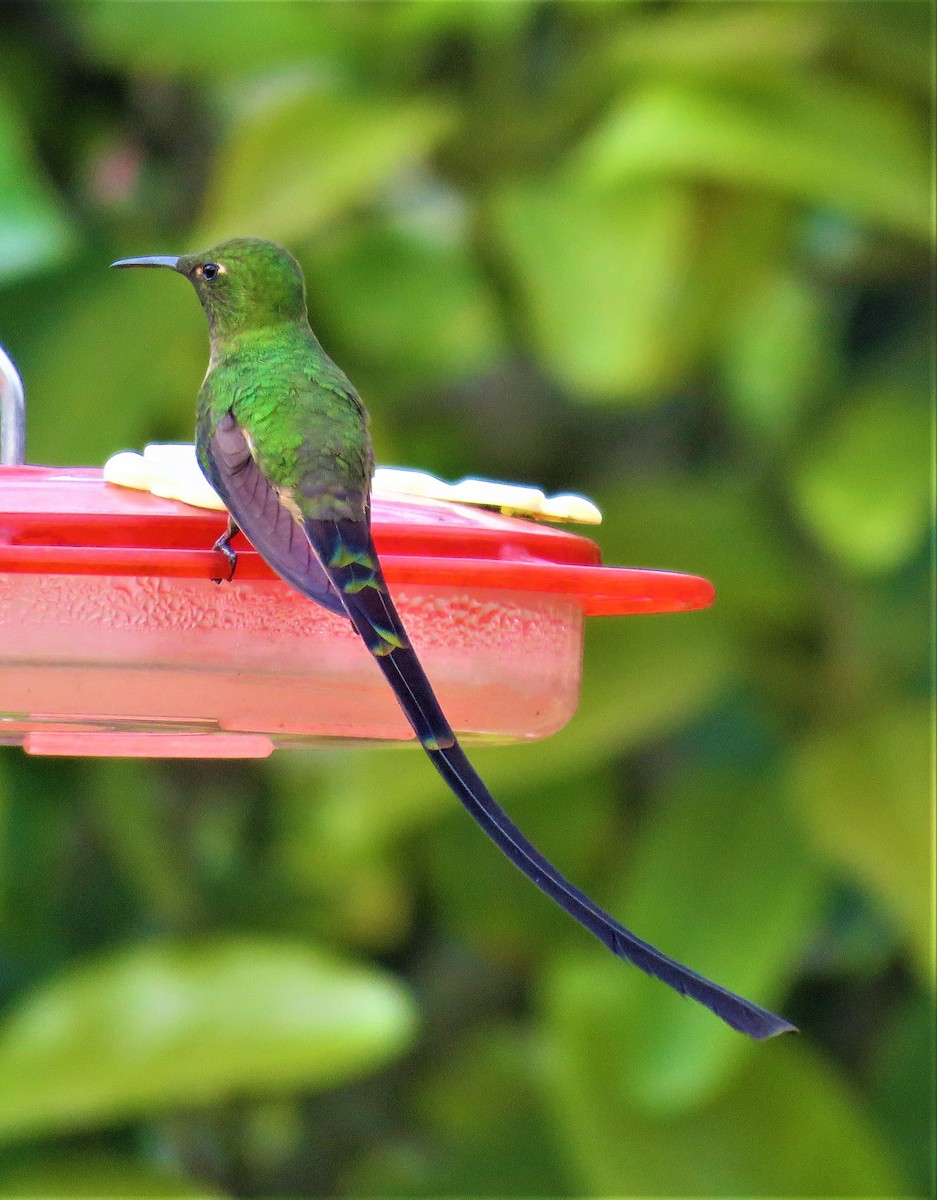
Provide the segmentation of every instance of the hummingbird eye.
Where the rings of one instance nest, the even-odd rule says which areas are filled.
[[[205,262],[201,268],[201,273],[204,279],[210,281],[214,279],[219,272],[219,265],[213,262]]]

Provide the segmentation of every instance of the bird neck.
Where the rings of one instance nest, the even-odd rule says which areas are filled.
[[[210,327],[210,370],[233,357],[262,357],[274,350],[280,351],[292,348],[301,349],[319,345],[306,321],[287,320],[233,331],[222,331],[216,326]]]

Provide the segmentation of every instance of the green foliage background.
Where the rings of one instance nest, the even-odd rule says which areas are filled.
[[[100,464],[114,449],[191,436],[193,399],[207,356],[203,318],[190,294],[108,273],[118,255],[191,251],[222,235],[247,232],[288,242],[306,267],[313,325],[371,406],[379,459],[455,477],[473,473],[586,492],[602,505],[605,561],[698,571],[715,581],[720,598],[708,614],[591,622],[580,713],[567,730],[542,745],[478,751],[477,764],[505,805],[575,880],[668,952],[795,1019],[803,1035],[755,1046],[603,952],[497,856],[415,749],[281,754],[263,765],[0,759],[0,1195],[929,1195],[933,1185],[933,971],[929,600],[932,359],[932,6],[926,3],[173,3],[6,4],[0,11],[0,336],[27,379],[31,461]]]

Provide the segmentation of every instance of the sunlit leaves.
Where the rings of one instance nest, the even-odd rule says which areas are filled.
[[[0,1197],[35,1197],[39,1200],[53,1196],[100,1198],[105,1196],[138,1197],[154,1200],[214,1200],[221,1197],[222,1193],[200,1182],[184,1178],[176,1171],[141,1165],[129,1156],[86,1152],[69,1154],[63,1153],[22,1157],[20,1162],[0,1170]]]
[[[763,88],[736,89],[677,86],[671,83],[652,83],[622,101],[584,147],[581,168],[585,179],[606,187],[624,187],[638,180],[690,180],[736,188],[752,188],[787,196],[814,207],[831,208],[864,222],[926,239],[931,230],[926,150],[912,110],[862,89],[804,74],[772,78]]]
[[[0,1138],[7,1139],[91,1126],[133,1114],[221,1100],[233,1095],[328,1087],[380,1065],[403,1049],[413,1034],[414,1014],[405,990],[381,973],[299,945],[242,939],[178,945],[137,946],[109,960],[78,967],[24,998],[0,1026]]]
[[[496,232],[521,286],[537,356],[568,386],[589,396],[651,397],[674,382],[686,358],[686,307],[692,264],[693,199],[686,190],[673,186],[635,188],[618,197],[603,197],[565,185],[562,179],[507,190],[494,204]]]
[[[65,256],[71,245],[71,231],[51,188],[39,170],[15,105],[4,88],[0,86],[0,283],[55,265]]]
[[[740,423],[759,442],[769,445],[789,438],[812,401],[822,398],[824,386],[833,378],[836,365],[834,343],[838,330],[822,288],[790,273],[771,270],[755,283],[728,330],[723,362],[729,403]]]
[[[849,568],[874,574],[896,568],[920,547],[932,518],[930,484],[931,454],[930,429],[931,415],[922,398],[900,385],[881,384],[855,397],[852,404],[824,422],[802,449],[791,475],[792,498],[803,520],[821,545]]]
[[[223,237],[249,234],[286,242],[304,240],[351,205],[372,199],[376,190],[392,176],[426,156],[450,125],[450,116],[443,107],[424,100],[391,105],[325,89],[315,81],[297,77],[265,91],[260,100],[243,107],[219,152],[194,241],[208,244]]]
[[[805,65],[829,43],[831,31],[822,5],[805,12],[783,4],[725,4],[704,8],[691,4],[673,8],[653,18],[635,19],[613,43],[613,61],[625,71],[669,75],[681,79],[750,80],[764,78],[765,74]]]
[[[667,1195],[884,1195],[900,1193],[906,1188],[874,1124],[854,1105],[849,1090],[833,1068],[805,1043],[789,1038],[772,1042],[750,1055],[730,1085],[707,1102],[678,1115],[655,1116],[635,1108],[618,1068],[632,1048],[618,1031],[618,989],[608,990],[608,974],[581,973],[561,979],[551,1002],[550,1057],[554,1104],[561,1133],[579,1170],[580,1190],[585,1194]]]
[[[56,319],[44,321],[33,342],[35,361],[28,364],[30,454],[35,461],[100,465],[115,449],[139,447],[151,440],[183,440],[192,436],[196,395],[209,353],[204,318],[187,282],[170,272],[109,272],[107,255],[85,264],[86,280],[75,301],[57,307]],[[100,419],[102,388],[115,398],[106,423]],[[70,288],[63,288],[63,296],[72,296]]]
[[[92,61],[149,75],[188,76],[199,82],[214,81],[245,72],[255,74],[269,68],[305,61],[335,48],[334,22],[329,19],[328,5],[316,5],[297,0],[269,4],[255,0],[240,4],[217,3],[212,0],[189,0],[184,4],[155,0],[87,0],[74,6],[73,16],[83,48]]]
[[[901,706],[863,719],[850,726],[819,732],[805,741],[795,757],[790,789],[803,823],[821,851],[873,891],[897,923],[914,950],[921,977],[933,983],[933,933],[929,895],[931,886],[930,797],[932,716],[926,704]]]
[[[493,297],[457,224],[455,230],[411,230],[371,223],[364,226],[353,225],[338,236],[322,238],[308,252],[311,303],[359,365],[362,376],[372,375],[383,395],[389,387],[425,387],[458,379],[491,365],[504,349],[504,338]],[[438,198],[438,208],[445,209],[445,197]]]

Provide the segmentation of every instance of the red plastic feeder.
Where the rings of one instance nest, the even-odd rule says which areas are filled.
[[[264,757],[276,747],[309,745],[329,738],[407,740],[413,735],[386,683],[349,622],[320,608],[278,579],[241,537],[236,579],[218,586],[211,579],[227,573],[223,557],[209,549],[225,527],[222,514],[107,484],[100,469],[0,465],[0,743],[22,745],[28,753],[109,756]],[[550,735],[570,720],[579,699],[584,616],[681,611],[709,606],[713,587],[695,575],[601,567],[598,547],[586,538],[484,510],[440,501],[374,498],[372,531],[394,599],[452,726],[469,739],[529,739]]]
[[[225,524],[220,514],[105,484],[98,468],[0,467],[0,742],[21,744],[33,754],[264,756],[276,746],[305,744],[323,738],[405,739],[413,736],[392,695],[350,623],[322,609],[279,580],[243,540],[234,582],[216,585],[211,578],[225,574],[224,559],[209,549]],[[543,737],[561,728],[574,713],[579,693],[584,615],[677,611],[705,607],[714,597],[710,583],[692,575],[601,567],[597,545],[585,538],[478,509],[436,501],[376,500],[372,517],[375,541],[396,603],[453,726],[464,735],[510,739]]]

